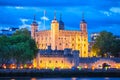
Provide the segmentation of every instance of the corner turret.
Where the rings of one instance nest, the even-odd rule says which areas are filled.
[[[38,30],[38,23],[36,21],[36,15],[34,15],[34,17],[33,21],[31,25],[31,36],[34,40],[35,38],[35,32],[39,31]]]

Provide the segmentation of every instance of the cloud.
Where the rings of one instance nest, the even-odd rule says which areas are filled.
[[[20,18],[20,20],[22,23],[22,25],[19,25],[20,30],[22,28],[26,28],[30,30],[30,24],[26,24],[27,21],[28,23],[29,19],[24,19]]]
[[[99,11],[102,13],[107,16],[111,16],[113,14],[111,12],[107,11]]]
[[[19,9],[24,9],[24,7],[17,6],[14,8]]]
[[[20,22],[21,20],[22,24],[26,24],[24,23],[28,21],[28,19],[24,19],[20,18]]]
[[[42,19],[40,20],[44,20],[48,21],[50,19],[48,17],[44,16],[40,18]]]
[[[113,7],[109,9],[111,10],[110,11],[114,13],[119,13],[120,15],[120,7]]]

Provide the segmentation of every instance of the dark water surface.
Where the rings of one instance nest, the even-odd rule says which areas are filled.
[[[107,77],[103,78],[26,78],[22,77],[20,78],[0,78],[0,80],[120,80],[120,78],[111,78]]]

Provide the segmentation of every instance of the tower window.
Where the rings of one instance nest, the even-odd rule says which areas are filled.
[[[84,43],[84,48],[86,46]]]
[[[74,46],[74,44],[71,45]]]
[[[85,54],[86,54],[85,50],[84,53]]]

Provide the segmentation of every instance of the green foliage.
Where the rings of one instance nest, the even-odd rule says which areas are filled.
[[[98,54],[99,55],[103,56],[104,58],[105,54],[107,55],[110,54],[114,56],[117,54],[117,56],[120,51],[119,48],[120,50],[120,40],[115,37],[112,33],[104,31],[103,31],[101,32],[100,33],[100,34],[96,39],[95,43],[92,48],[92,50]]]
[[[26,29],[21,29],[17,31],[11,36],[12,37],[2,36],[0,38],[0,63],[5,63],[10,60],[11,60],[11,59],[16,61],[16,63],[24,63],[28,61],[30,61],[35,57],[36,57],[37,52],[38,50],[35,42],[31,37],[29,31]]]

